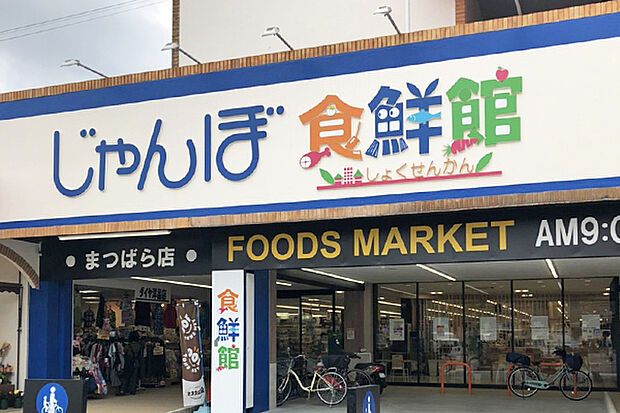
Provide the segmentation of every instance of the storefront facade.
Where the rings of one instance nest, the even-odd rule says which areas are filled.
[[[242,341],[238,365],[230,362],[231,346],[225,359],[212,360],[213,411],[232,399],[259,413],[272,407],[275,381],[277,305],[276,281],[278,270],[412,266],[435,275],[435,279],[384,282],[376,278],[344,291],[341,303],[333,287],[330,327],[370,350],[376,360],[392,360],[392,352],[403,356],[402,383],[436,383],[436,366],[447,354],[469,361],[477,353],[477,384],[500,385],[499,360],[506,351],[574,344],[585,334],[618,343],[618,280],[613,266],[620,242],[619,187],[615,150],[618,146],[613,122],[619,85],[614,79],[620,67],[612,52],[620,46],[619,2],[609,2],[596,9],[573,8],[583,14],[552,19],[552,13],[541,13],[550,23],[534,24],[525,16],[510,20],[514,27],[471,25],[448,36],[430,30],[425,39],[383,38],[354,50],[293,52],[272,63],[220,70],[217,65],[145,75],[139,84],[126,79],[103,80],[95,85],[65,86],[50,94],[6,96],[0,107],[0,134],[4,140],[2,185],[12,201],[0,204],[0,234],[5,238],[28,238],[42,243],[41,285],[30,293],[29,378],[70,378],[74,281],[92,278],[168,277],[210,274],[213,291],[211,308],[233,311],[230,297],[239,298]],[[498,274],[485,278],[451,277],[442,265],[546,261],[547,279]],[[594,282],[604,296],[580,297],[587,274],[565,277],[559,263],[568,259],[610,259]],[[618,388],[617,359],[611,352],[598,358],[599,388]],[[128,266],[119,256],[130,250],[168,252]],[[98,249],[94,239],[70,240],[57,237],[112,233],[117,242]],[[364,335],[345,313],[363,300]],[[541,284],[553,291],[539,304],[521,301]],[[152,239],[136,236],[147,230],[163,232]],[[304,293],[298,293],[298,318],[302,320]],[[471,336],[486,337],[494,346],[466,339]],[[167,265],[173,249],[179,268]],[[382,335],[402,322],[398,335]],[[299,327],[299,352],[305,342]],[[490,282],[498,293],[489,294]]]

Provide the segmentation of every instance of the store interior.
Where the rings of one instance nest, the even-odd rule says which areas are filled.
[[[620,320],[618,314],[618,271],[620,258],[590,258],[494,262],[277,270],[276,347],[279,361],[297,353],[319,358],[333,351],[330,338],[336,338],[344,349],[385,364],[390,385],[439,385],[441,365],[448,361],[465,361],[471,367],[473,385],[485,387],[504,387],[507,373],[506,352],[520,352],[540,361],[559,362],[553,354],[554,347],[563,346],[582,355],[585,369],[591,375],[595,389],[617,389],[617,354]],[[180,381],[180,349],[174,304],[182,300],[200,301],[207,379],[210,362],[210,275],[182,277],[79,280],[74,282],[74,353],[72,370],[76,377],[87,377],[91,382],[91,397],[102,399],[176,386]],[[136,290],[144,287],[164,288],[168,292],[148,304],[136,299]],[[446,382],[452,385],[464,385],[467,379],[462,368],[454,368],[447,371]],[[132,353],[139,360],[135,369],[127,367]]]
[[[472,368],[472,384],[485,387],[504,387],[509,366],[505,359],[507,352],[525,353],[534,360],[550,363],[562,361],[552,354],[555,348],[563,346],[582,355],[585,369],[590,373],[595,388],[614,389],[618,386],[616,355],[620,337],[617,299],[619,258],[590,258],[586,259],[568,259],[416,265],[307,269],[282,272],[278,277],[278,357],[285,358],[284,349],[315,356],[318,352],[315,343],[320,340],[322,355],[328,351],[324,337],[334,334],[340,338],[348,352],[371,353],[373,360],[386,364],[389,382],[405,385],[439,385],[441,365],[448,361],[465,361]],[[348,298],[361,288],[371,295],[371,311],[363,310],[365,321],[361,330],[372,329],[372,339],[348,345],[348,338],[365,333],[352,328],[347,318],[359,318],[362,314],[358,307],[350,311]],[[462,385],[467,381],[463,368],[448,368],[446,383]],[[298,298],[288,298],[294,290],[305,290]],[[310,284],[295,283],[290,280],[309,280]],[[552,365],[545,372],[554,372]],[[333,296],[337,305],[331,306]],[[314,334],[312,341],[307,334]]]
[[[200,317],[205,358],[209,360],[210,346],[211,275],[160,278],[156,277],[133,277],[129,279],[106,279],[80,280],[74,282],[73,347],[72,370],[74,378],[87,379],[89,396],[95,400],[123,396],[132,396],[144,390],[155,391],[181,383],[181,356],[179,332],[175,304],[183,301],[198,302],[200,306]]]

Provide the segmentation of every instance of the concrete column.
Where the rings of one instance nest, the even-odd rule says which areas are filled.
[[[366,283],[364,293],[363,333],[363,347],[372,354],[374,354],[374,322],[373,318],[374,316],[373,289],[374,284]]]
[[[344,296],[344,350],[348,352],[359,352],[362,347],[364,347],[364,316],[364,295],[364,291],[345,291]],[[353,333],[353,338],[348,337],[351,330]]]
[[[72,281],[62,281],[60,282],[41,282],[39,290],[31,289],[30,294],[29,310],[28,379],[71,379],[72,337],[72,316],[73,308]]]
[[[269,310],[270,320],[269,338],[270,340],[270,375],[269,380],[270,388],[269,386],[270,393],[269,408],[274,409],[278,406],[276,405],[277,371],[277,317],[276,313],[277,297],[277,287],[276,283],[277,277],[277,272],[273,269],[269,274],[270,291],[269,302],[270,312]]]

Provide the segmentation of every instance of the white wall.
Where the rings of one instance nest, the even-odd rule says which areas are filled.
[[[455,0],[341,0],[337,1],[317,0],[311,1],[289,0],[271,0],[267,2],[232,0],[218,3],[201,0],[181,0],[180,23],[180,41],[181,47],[202,62],[214,61],[262,54],[287,50],[286,46],[274,37],[261,38],[261,34],[268,26],[279,26],[283,37],[296,49],[388,35],[396,33],[386,17],[372,15],[378,6],[389,5],[393,8],[392,16],[401,32],[407,32],[406,1],[409,1],[410,31],[455,25]],[[181,66],[194,63],[181,55]]]
[[[14,294],[4,293],[0,293],[0,346],[5,342],[11,343],[11,349],[5,362],[10,364],[16,366],[17,360],[18,296]],[[29,285],[26,276],[22,275],[23,297],[22,331],[20,343],[20,364],[19,368],[20,372],[19,389],[23,390],[25,380],[27,376],[28,360],[28,349]],[[2,243],[13,249],[19,254],[39,273],[39,265],[38,244],[34,244],[20,241],[8,240],[3,240]],[[3,258],[0,258],[0,282],[18,283],[19,271],[11,262]],[[16,379],[16,373],[13,373],[12,382],[15,383]]]
[[[18,303],[18,297],[16,294],[5,292],[0,292],[0,346],[7,341],[11,346],[9,352],[4,360],[3,364],[9,364],[15,367],[17,364],[17,335]],[[15,384],[16,376],[15,371],[10,380]],[[1,278],[6,278],[2,272]],[[22,374],[20,371],[20,381]]]

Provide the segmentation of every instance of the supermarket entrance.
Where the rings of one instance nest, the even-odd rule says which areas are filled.
[[[341,339],[344,350],[385,366],[388,384],[381,399],[383,411],[399,411],[415,403],[416,411],[477,411],[483,406],[491,411],[500,403],[505,411],[522,411],[525,402],[529,407],[581,411],[586,407],[594,412],[604,411],[605,392],[618,390],[618,346],[620,334],[618,269],[620,265],[620,257],[500,261],[472,263],[417,264],[289,270],[280,271],[278,276],[277,337],[279,362],[285,363],[288,356],[279,349],[290,347],[292,355],[303,354],[309,359],[322,359],[333,353],[329,345],[293,347],[301,325],[306,330],[305,341],[322,343],[321,338],[333,332]],[[533,361],[548,364],[540,369],[541,377],[548,377],[561,366],[562,359],[552,353],[559,347],[583,356],[582,370],[591,377],[593,393],[584,401],[577,403],[566,400],[555,385],[525,401],[507,394],[506,381],[510,367],[505,355],[515,352],[527,355]],[[329,295],[320,295],[307,290],[294,299],[284,299],[287,290],[303,287],[282,280],[305,273],[307,282],[331,284],[337,304],[332,308]],[[451,362],[465,362],[472,370],[473,397],[466,393],[467,375],[462,367],[445,367],[446,395],[440,396],[439,388],[442,365]],[[281,411],[302,407],[309,410],[323,408],[319,401],[298,396],[290,399],[282,406]],[[359,335],[367,340],[354,343]],[[336,328],[331,327],[334,319],[338,321]],[[360,301],[352,300],[359,293]]]

